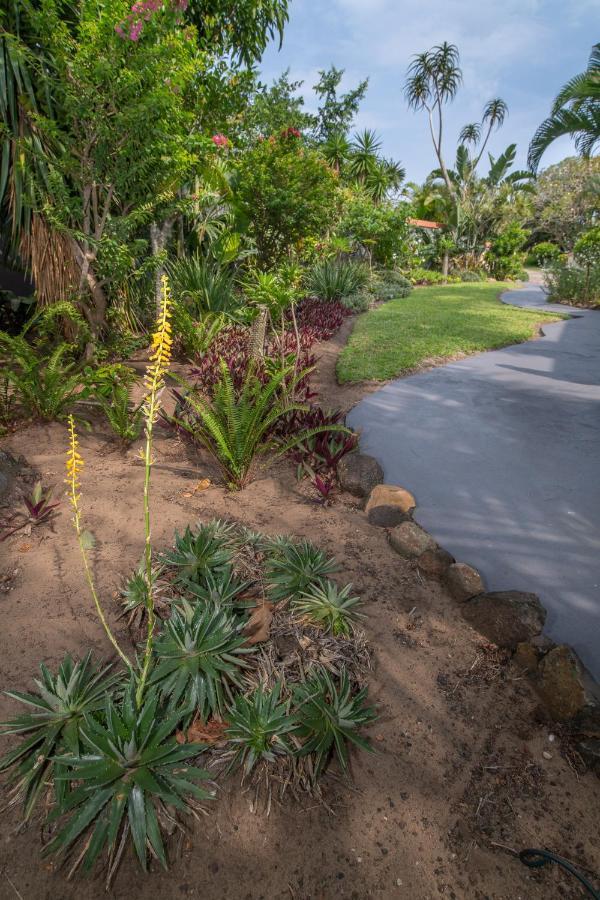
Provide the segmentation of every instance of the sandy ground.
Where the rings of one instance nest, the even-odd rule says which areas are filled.
[[[539,718],[535,697],[522,673],[464,624],[453,602],[436,583],[425,581],[389,548],[385,531],[369,525],[354,499],[340,494],[331,508],[317,507],[295,480],[292,466],[285,461],[264,468],[245,492],[227,494],[208,460],[163,433],[157,441],[152,500],[154,546],[170,544],[174,528],[215,516],[234,519],[270,533],[284,532],[307,537],[337,556],[344,576],[365,599],[366,631],[375,653],[369,693],[381,716],[370,731],[375,753],[354,756],[350,784],[332,774],[324,783],[328,809],[312,800],[274,805],[269,816],[250,810],[250,798],[233,778],[223,783],[208,816],[171,847],[172,869],[143,876],[130,856],[125,858],[109,895],[114,898],[201,897],[211,900],[328,900],[332,898],[479,898],[483,900],[543,900],[583,897],[582,888],[555,869],[528,871],[510,852],[529,846],[548,847],[591,871],[600,869],[600,780],[581,770],[561,734]],[[110,655],[86,589],[66,502],[52,525],[14,536],[0,546],[0,600],[3,612],[0,664],[2,686],[27,691],[40,660],[54,667],[67,651],[80,656],[90,646],[102,658]],[[123,454],[102,425],[80,438],[86,464],[82,477],[85,520],[98,541],[93,554],[95,574],[114,626],[124,641],[129,639],[119,613],[117,590],[141,557],[141,470],[134,447]],[[0,897],[27,900],[81,900],[105,896],[102,877],[66,879],[65,871],[40,858],[40,823],[20,829],[18,812],[8,809],[0,820]],[[48,484],[61,485],[66,444],[64,425],[30,426],[3,440],[2,447],[25,457]],[[332,378],[336,350],[351,326],[349,322],[335,340],[325,345],[318,382],[323,405],[349,407],[359,398],[359,388],[335,389]],[[193,491],[197,483],[207,476],[215,484],[203,493]],[[1,717],[15,712],[15,703],[1,698]]]

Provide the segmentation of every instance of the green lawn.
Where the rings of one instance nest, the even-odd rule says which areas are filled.
[[[369,380],[385,380],[414,370],[421,366],[437,364],[449,358],[514,344],[530,339],[541,321],[555,321],[562,316],[533,310],[526,310],[503,304],[498,295],[511,285],[483,283],[464,283],[415,289],[408,298],[393,300],[359,317],[347,345],[338,358],[337,372],[339,383]]]

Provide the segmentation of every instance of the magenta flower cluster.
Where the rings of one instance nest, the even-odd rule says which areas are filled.
[[[137,42],[141,35],[145,23],[149,22],[158,11],[166,9],[177,14],[185,12],[189,4],[189,0],[136,0],[132,6],[130,12],[124,21],[115,26],[115,31],[122,39]]]
[[[216,133],[216,134],[212,136],[212,142],[218,147],[226,148],[230,145],[230,141],[224,134],[220,133]]]

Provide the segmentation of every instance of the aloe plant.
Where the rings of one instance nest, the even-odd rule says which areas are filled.
[[[175,571],[175,583],[185,583],[189,581],[200,583],[210,574],[221,574],[229,570],[232,557],[232,550],[225,545],[224,540],[219,533],[209,526],[205,526],[193,531],[188,526],[181,537],[176,531],[175,542],[175,547],[161,556],[161,563]]]
[[[277,682],[270,692],[261,685],[248,697],[239,694],[228,712],[229,725],[225,732],[226,737],[234,746],[233,766],[244,766],[244,774],[248,775],[260,760],[273,761],[277,755],[286,754],[291,755],[293,750],[287,738],[294,729],[296,724],[294,718],[289,713],[289,702],[280,701],[281,683]]]
[[[266,575],[267,590],[272,601],[277,602],[291,598],[297,598],[321,580],[336,572],[339,567],[333,558],[329,557],[321,550],[312,545],[309,541],[305,540],[297,544],[289,542],[283,543],[267,562]]]
[[[210,777],[204,770],[184,763],[203,749],[201,744],[176,742],[175,733],[181,717],[179,712],[163,708],[157,689],[147,690],[142,706],[137,707],[135,699],[136,685],[133,679],[120,702],[107,697],[102,714],[87,714],[80,728],[81,752],[68,752],[56,758],[63,771],[60,778],[75,786],[61,798],[50,819],[62,821],[59,829],[44,849],[44,855],[67,852],[80,842],[83,846],[80,857],[84,869],[90,869],[103,850],[107,849],[109,860],[109,881],[116,868],[126,839],[130,835],[141,866],[146,871],[149,852],[167,869],[167,857],[160,824],[167,819],[165,807],[185,811],[192,799],[202,801],[212,798],[212,793],[200,785]]]
[[[56,758],[68,750],[76,756],[81,750],[81,730],[85,715],[95,712],[103,706],[107,693],[113,690],[119,677],[109,674],[110,666],[99,668],[93,662],[89,652],[82,661],[75,662],[68,654],[54,676],[44,664],[40,664],[41,678],[34,680],[39,692],[34,694],[6,690],[6,695],[27,706],[29,711],[0,725],[2,735],[23,735],[25,740],[0,760],[0,771],[12,770],[11,779],[16,785],[16,794],[23,797],[25,818],[29,818],[44,787],[56,776],[57,766]],[[59,794],[65,786],[58,783]]]
[[[222,714],[225,708],[225,694],[231,700],[231,688],[240,686],[240,670],[245,667],[244,655],[251,652],[254,648],[244,646],[246,640],[237,621],[230,611],[199,604],[192,605],[183,599],[175,608],[171,618],[164,622],[155,644],[156,664],[151,679],[152,684],[157,685],[162,695],[177,703],[182,699],[190,710],[197,709],[205,721],[212,713]]]
[[[334,750],[343,769],[348,769],[348,742],[368,751],[372,750],[370,743],[359,734],[359,729],[375,720],[376,716],[373,709],[365,705],[367,692],[365,687],[353,696],[351,684],[344,669],[337,685],[326,671],[320,670],[308,681],[296,686],[293,693],[295,706],[294,714],[298,721],[297,734],[303,741],[301,754],[315,753],[317,774],[322,771]]]
[[[361,616],[355,608],[361,603],[360,598],[351,594],[352,588],[351,584],[341,588],[333,581],[329,580],[314,585],[309,588],[293,601],[293,609],[306,616],[312,621],[337,636],[342,635],[348,636],[351,632],[354,624]]]

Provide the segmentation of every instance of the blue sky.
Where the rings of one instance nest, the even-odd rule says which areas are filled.
[[[592,44],[600,38],[600,0],[388,0],[291,0],[290,16],[281,51],[269,46],[262,61],[262,78],[269,82],[289,66],[294,80],[303,80],[308,109],[314,108],[310,87],[317,81],[318,71],[332,64],[345,69],[344,84],[349,87],[369,75],[369,89],[357,121],[357,127],[372,127],[383,137],[383,152],[403,162],[409,180],[422,180],[435,165],[424,114],[409,111],[403,97],[404,76],[412,55],[447,39],[459,47],[465,82],[453,104],[447,110],[446,157],[453,158],[457,134],[464,123],[478,120],[485,101],[498,95],[508,103],[510,114],[504,126],[489,145],[495,155],[512,142],[518,143],[518,164],[524,166],[528,142],[540,121],[547,115],[551,101],[561,84],[574,74],[585,69]],[[544,156],[543,166],[556,162],[573,151],[568,139],[556,143]]]

